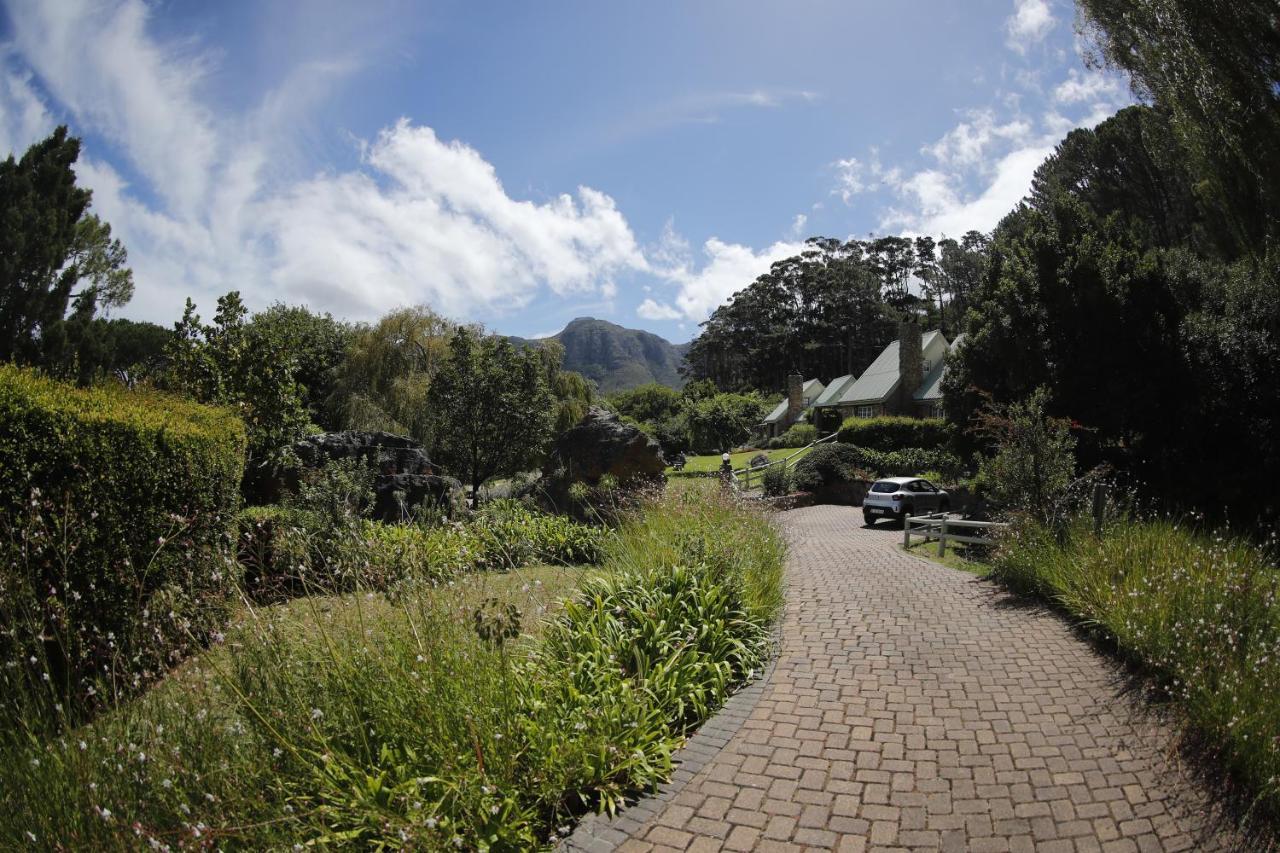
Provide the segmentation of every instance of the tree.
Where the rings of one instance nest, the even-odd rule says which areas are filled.
[[[681,398],[680,392],[667,386],[656,383],[649,383],[629,390],[615,393],[607,398],[612,408],[620,414],[641,422],[659,423],[679,413]]]
[[[426,402],[431,381],[447,358],[449,342],[457,325],[424,305],[392,311],[372,326],[358,327],[352,331],[345,360],[337,367],[333,388],[325,404],[328,419],[347,429],[376,429],[404,434],[430,445],[430,423]]]
[[[1264,257],[1266,244],[1280,236],[1280,20],[1275,3],[1262,0],[1079,0],[1082,27],[1096,45],[1092,60],[1128,71],[1136,92],[1166,111],[1198,178],[1197,193],[1206,204],[1224,219],[1235,236],[1236,252],[1258,259]]]
[[[176,324],[169,348],[168,385],[203,402],[224,405],[237,410],[245,422],[248,435],[246,488],[252,492],[261,473],[287,461],[289,447],[305,433],[309,422],[302,400],[303,390],[296,379],[299,369],[295,354],[290,348],[291,340],[270,324],[256,326],[246,321],[248,312],[235,290],[218,299],[213,325],[202,324],[194,303],[188,298],[182,319]]]
[[[980,430],[992,441],[991,454],[980,460],[980,478],[998,504],[1008,510],[1028,514],[1045,524],[1059,516],[1060,503],[1065,498],[1075,472],[1075,441],[1070,432],[1070,423],[1067,419],[1051,417],[1047,412],[1049,392],[1039,387],[1023,401],[1004,406],[992,406],[983,410]]]
[[[122,304],[132,296],[132,274],[125,265],[128,256],[119,241],[111,238],[110,227],[88,211],[92,192],[77,186],[73,167],[80,153],[80,140],[68,135],[66,126],[60,126],[47,138],[31,146],[18,161],[11,154],[0,166],[0,360],[41,363],[44,335],[64,321],[69,307],[74,307],[82,322],[91,319],[97,307]],[[60,331],[51,346],[60,351],[67,340]]]
[[[430,421],[432,455],[471,486],[475,495],[484,483],[496,476],[510,476],[537,465],[551,437],[554,399],[547,382],[544,361],[535,349],[516,350],[507,339],[495,336],[479,337],[473,330],[459,327],[450,341],[448,355],[436,373],[428,389],[426,410]]]
[[[686,408],[686,416],[691,439],[696,450],[706,452],[725,451],[745,441],[766,414],[766,405],[758,395],[723,393],[697,400]]]
[[[346,366],[348,348],[355,334],[350,324],[336,320],[329,313],[315,314],[305,307],[277,303],[253,316],[248,325],[249,335],[273,341],[292,355],[297,367],[294,378],[301,387],[303,401],[311,420],[325,429],[340,429],[343,425],[326,405],[337,386],[339,371]]]

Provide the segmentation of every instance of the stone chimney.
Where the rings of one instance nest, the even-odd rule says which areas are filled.
[[[922,344],[922,330],[914,320],[904,320],[899,327],[899,387],[897,408],[900,414],[909,415],[914,413],[914,404],[913,395],[920,387],[924,378]]]
[[[795,423],[800,417],[804,410],[803,389],[804,380],[801,375],[792,373],[787,378],[787,399],[788,405],[786,417],[786,422],[788,426]]]

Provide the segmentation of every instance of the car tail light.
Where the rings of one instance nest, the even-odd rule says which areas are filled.
[[[891,500],[896,502],[902,499],[902,495],[898,494],[894,494],[891,496]]]

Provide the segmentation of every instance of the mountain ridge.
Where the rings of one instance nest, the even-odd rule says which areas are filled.
[[[626,390],[652,382],[679,389],[685,383],[679,371],[690,344],[673,344],[660,336],[644,330],[630,329],[608,321],[590,317],[580,317],[572,320],[558,333],[549,337],[528,339],[515,336],[507,336],[518,346],[537,345],[548,340],[555,340],[564,348],[563,368],[579,373],[595,382],[600,392],[606,394]]]

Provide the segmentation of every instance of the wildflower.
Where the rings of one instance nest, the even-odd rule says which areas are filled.
[[[490,812],[492,815],[496,815],[500,812],[500,807],[496,804],[490,807]]]
[[[435,817],[430,817],[424,822],[428,829],[433,829],[437,827],[438,822]]]
[[[38,839],[36,835],[32,832],[28,830],[25,834],[32,843],[36,843]]]
[[[313,721],[317,721],[321,719],[324,715],[322,710],[318,708],[312,708],[311,711],[311,718]]]

